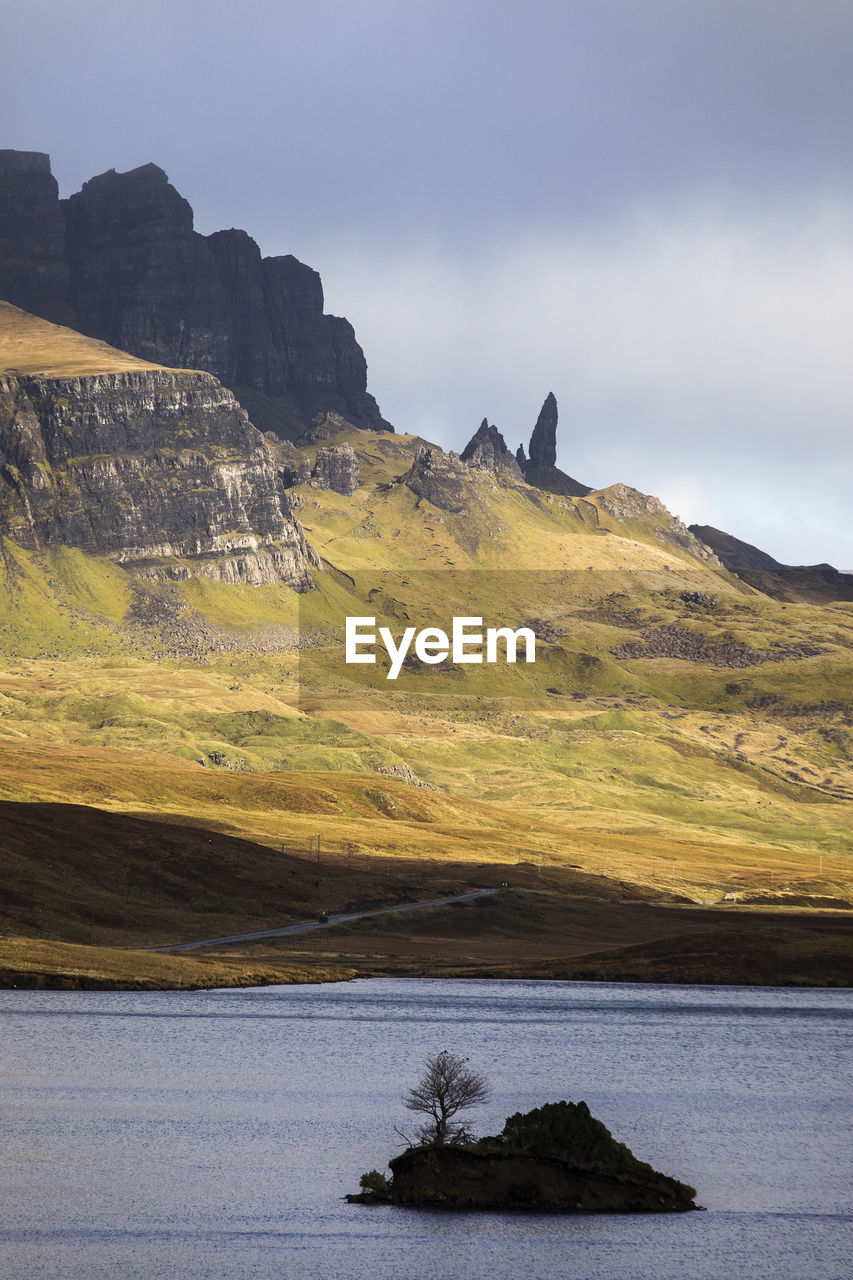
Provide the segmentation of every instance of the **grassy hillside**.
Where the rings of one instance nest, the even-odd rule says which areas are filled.
[[[466,883],[482,865],[571,868],[626,887],[619,891],[703,902],[731,893],[787,908],[842,906],[853,898],[853,605],[780,604],[748,587],[709,558],[659,505],[620,486],[574,500],[466,472],[464,510],[417,495],[406,482],[422,440],[341,429],[319,443],[349,443],[360,457],[360,485],[351,498],[304,483],[292,492],[299,517],[322,560],[314,591],[298,597],[286,587],[150,581],[75,549],[53,547],[30,553],[4,541],[0,566],[0,795],[7,809],[5,928],[87,942],[84,906],[107,911],[114,934],[139,943],[191,922],[173,910],[130,919],[127,901],[96,905],[94,881],[82,886],[73,922],[55,881],[42,877],[46,858],[62,858],[67,837],[63,824],[42,824],[36,840],[24,817],[49,803],[207,832],[203,839],[247,840],[252,848],[307,856],[320,836],[322,864],[341,872],[379,867],[401,893],[410,865],[467,867]],[[536,664],[511,668],[406,666],[393,686],[376,670],[344,668],[341,659],[343,618],[367,614],[395,630],[471,611],[494,623],[531,624],[539,638]],[[238,880],[247,892],[237,914],[256,923],[286,908],[268,890],[273,866],[246,848],[235,860],[260,858],[258,876],[215,872],[200,910],[227,919]],[[132,882],[139,853],[98,827],[86,848],[99,877]],[[30,368],[104,358],[76,334],[40,357],[35,330]],[[14,308],[0,315],[14,338]],[[312,464],[318,443],[304,448]]]
[[[87,337],[75,331],[38,318],[4,301],[0,301],[0,374],[13,373],[51,377],[76,377],[162,367],[136,358],[116,349],[101,341]]]
[[[108,947],[84,946],[29,937],[0,937],[0,986],[34,989],[187,990],[346,980],[356,975],[353,969],[337,966],[301,966],[290,964],[255,964],[237,960],[150,955]]]
[[[430,856],[377,857],[375,852],[342,851],[292,837],[284,846],[255,842],[174,818],[138,818],[89,806],[0,802],[0,869],[18,930],[0,939],[0,985],[147,989],[335,980],[349,976],[387,973],[528,976],[650,976],[660,981],[823,982],[842,985],[853,977],[851,934],[838,909],[788,910],[780,933],[777,911],[765,907],[697,908],[659,885],[647,888],[556,864],[451,861],[452,841]],[[322,909],[332,913],[427,901],[463,892],[475,885],[498,889],[493,896],[402,914],[384,914],[296,935],[224,945],[186,957],[153,954],[138,947],[260,930],[315,918]],[[288,800],[310,803],[312,779],[303,779]],[[354,778],[351,800],[365,799]]]

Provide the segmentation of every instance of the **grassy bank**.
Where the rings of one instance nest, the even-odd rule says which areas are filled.
[[[183,990],[342,981],[356,976],[354,970],[339,966],[246,963],[236,960],[157,955],[106,947],[85,946],[48,940],[17,937],[0,937],[0,987],[61,990]]]

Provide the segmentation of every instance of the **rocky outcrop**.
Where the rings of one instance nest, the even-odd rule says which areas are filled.
[[[400,477],[398,483],[404,484],[420,498],[424,499],[440,509],[458,514],[466,510],[475,498],[476,487],[469,468],[453,453],[446,453],[436,446],[424,446],[419,449],[409,470]]]
[[[418,777],[409,766],[402,764],[396,764],[388,766],[380,766],[377,771],[381,774],[401,780],[415,788],[432,791],[439,791],[435,785]]]
[[[477,431],[460,454],[460,459],[471,468],[488,471],[498,479],[522,481],[523,476],[517,460],[507,447],[504,438],[498,429],[484,418]]]
[[[749,544],[711,526],[690,525],[689,530],[702,544],[713,551],[726,568],[757,589],[777,599],[793,602],[802,601],[818,603],[853,600],[853,574],[842,573],[829,564],[821,564],[810,566],[791,566],[780,563],[768,554]]]
[[[359,477],[359,463],[357,455],[348,443],[319,448],[308,482],[311,487],[321,489],[328,489],[348,496],[353,494],[358,487]]]
[[[529,457],[525,457],[524,447],[520,445],[515,456],[526,481],[533,486],[561,496],[584,497],[590,492],[590,488],[575,480],[556,466],[556,435],[558,419],[557,401],[553,393],[549,393],[544,402],[529,442]]]
[[[283,436],[296,436],[316,418],[334,410],[359,427],[391,431],[366,387],[367,365],[348,321],[325,314],[319,274],[290,255],[263,259],[256,243],[242,230],[225,230],[206,237],[194,231],[192,210],[157,165],[147,164],[124,174],[111,170],[85,183],[81,191],[60,203],[47,157],[37,153],[0,151],[0,296],[27,310],[72,326],[143,359],[162,364],[210,371],[245,400],[255,424]]]
[[[462,1211],[615,1212],[681,1212],[696,1209],[694,1188],[658,1172],[635,1157],[624,1144],[616,1142],[603,1124],[591,1116],[585,1103],[559,1102],[508,1118],[502,1135],[474,1142],[415,1147],[390,1160],[391,1182],[375,1172],[363,1178],[364,1193],[347,1198],[356,1203],[389,1203],[401,1206]]]
[[[817,656],[825,651],[820,647],[806,642],[791,644],[780,644],[770,649],[758,650],[740,642],[717,639],[702,632],[685,628],[673,623],[654,629],[645,629],[641,631],[642,640],[625,641],[610,650],[611,654],[618,659],[669,658],[717,667],[738,669],[767,662],[780,662]]]
[[[313,556],[287,502],[269,446],[229,391],[208,374],[167,370],[145,370],[59,378],[0,376],[0,532],[33,549],[59,544],[101,553],[148,576],[180,578],[199,573],[223,581],[257,583],[284,581],[298,590],[310,589]]]
[[[521,483],[523,476],[515,458],[506,445],[501,433],[485,419],[460,455],[431,445],[419,447],[409,470],[397,479],[396,483],[404,484],[413,492],[439,509],[457,514],[482,506],[483,497],[489,490]]]
[[[286,489],[306,483],[311,477],[311,465],[309,460],[305,457],[291,459],[279,469],[279,473],[282,484]]]
[[[703,542],[696,537],[678,517],[672,515],[663,503],[654,496],[644,494],[626,485],[619,483],[597,491],[588,491],[599,508],[620,522],[633,521],[640,523],[663,545],[686,551],[693,557],[714,568],[724,568],[715,553]]]

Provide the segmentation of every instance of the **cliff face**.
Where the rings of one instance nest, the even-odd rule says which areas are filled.
[[[57,183],[51,173],[49,157],[44,153],[0,151],[0,297],[7,298],[23,308],[58,323],[71,322],[70,273],[65,252],[65,224],[59,201]]]
[[[175,366],[201,368],[220,376],[229,374],[230,354],[226,299],[205,238],[194,233],[192,209],[168,182],[165,172],[152,164],[123,175],[111,171],[84,184],[80,192],[63,203],[67,228],[67,255],[71,271],[73,300],[80,330],[149,361]]]
[[[354,450],[347,444],[324,447],[318,450],[308,483],[315,488],[332,490],[350,497],[357,490],[359,479],[359,460]]]
[[[0,531],[32,550],[58,543],[104,554],[149,576],[180,578],[199,573],[222,581],[258,583],[284,581],[298,590],[310,589],[312,558],[300,525],[293,517],[268,446],[229,391],[208,374],[163,369],[106,373],[83,377],[48,378],[22,375],[0,377]]]
[[[32,313],[65,323],[148,361],[211,372],[239,395],[244,392],[254,421],[263,428],[294,435],[319,415],[337,411],[358,427],[392,431],[366,387],[367,365],[348,321],[325,314],[320,275],[291,256],[263,258],[256,243],[243,231],[227,229],[206,237],[194,231],[192,210],[156,165],[148,164],[122,175],[112,170],[87,182],[79,192],[61,203],[46,155],[5,151],[0,159],[0,296]]]

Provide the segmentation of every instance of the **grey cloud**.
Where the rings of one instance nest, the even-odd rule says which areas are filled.
[[[123,168],[154,158],[192,198],[204,224],[251,222],[263,239],[281,229],[348,227],[379,242],[427,233],[457,244],[527,228],[545,229],[615,214],[630,205],[715,189],[748,202],[799,198],[817,187],[850,193],[849,133],[853,96],[847,55],[853,40],[853,6],[827,0],[573,0],[392,3],[388,0],[315,0],[314,4],[208,0],[111,4],[38,1],[7,6],[3,60],[6,127],[27,145],[53,149],[62,182],[75,187],[100,165]]]

